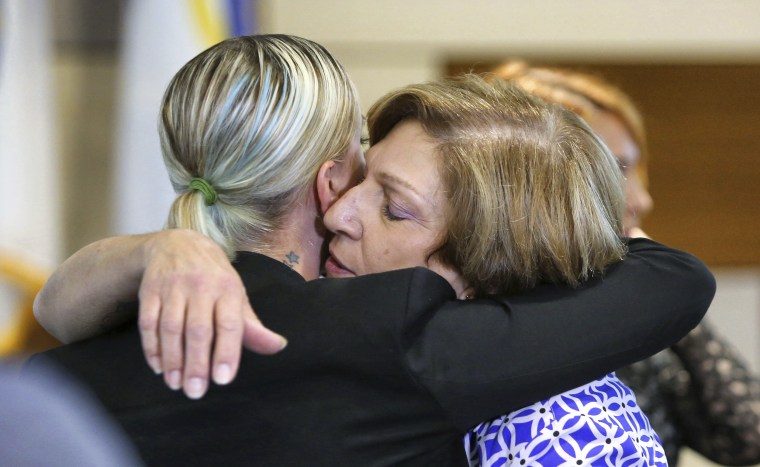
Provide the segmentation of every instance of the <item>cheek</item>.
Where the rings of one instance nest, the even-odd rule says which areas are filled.
[[[362,178],[364,171],[363,164],[358,163],[353,166],[349,182],[347,189],[349,189],[359,184]]]
[[[624,192],[626,205],[629,206],[633,204],[635,196],[635,182],[631,176],[627,176],[624,185]]]
[[[370,270],[367,272],[382,272],[404,267],[403,262],[406,253],[401,242],[396,241],[392,232],[386,230],[381,222],[373,226],[369,232],[365,228],[364,247],[365,262]]]
[[[646,192],[637,173],[633,171],[627,176],[625,183],[625,189],[626,203],[629,205],[639,205],[641,200],[646,194]]]
[[[427,267],[425,254],[427,250],[414,235],[409,235],[405,232],[396,231],[392,228],[384,228],[380,225],[380,229],[372,232],[379,235],[368,236],[365,231],[364,247],[365,263],[370,273],[407,268],[418,266]]]

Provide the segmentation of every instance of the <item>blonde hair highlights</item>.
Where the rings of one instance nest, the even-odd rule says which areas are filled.
[[[164,95],[159,127],[162,151],[171,182],[178,195],[171,208],[167,223],[167,228],[190,228],[204,233],[221,245],[230,256],[237,250],[255,245],[263,249],[271,242],[269,234],[281,228],[287,210],[309,190],[322,163],[343,157],[360,130],[361,114],[355,87],[342,66],[320,45],[300,37],[281,35],[260,35],[226,40],[206,50],[187,63],[173,78]],[[201,178],[212,186],[219,198],[213,205],[206,205],[202,193],[187,187],[193,178]]]

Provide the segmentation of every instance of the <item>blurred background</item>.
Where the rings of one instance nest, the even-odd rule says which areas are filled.
[[[630,95],[644,114],[650,145],[650,188],[656,206],[642,226],[655,239],[696,254],[710,266],[719,281],[718,294],[709,315],[712,322],[738,349],[756,372],[760,369],[760,113],[760,2],[749,0],[531,0],[228,0],[244,20],[224,26],[212,0],[0,0],[0,316],[0,354],[12,354],[55,344],[35,329],[28,312],[34,295],[53,266],[85,244],[108,235],[159,230],[172,198],[159,153],[156,125],[160,96],[173,73],[195,54],[230,34],[281,33],[301,35],[325,45],[344,65],[357,83],[365,110],[378,97],[394,87],[471,70],[482,70],[513,57],[537,64],[567,66],[602,75]],[[712,465],[688,456],[681,465]]]

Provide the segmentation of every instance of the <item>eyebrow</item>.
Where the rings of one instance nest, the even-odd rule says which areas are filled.
[[[408,182],[404,180],[386,172],[380,172],[375,176],[380,180],[384,182],[399,185],[411,191],[431,205],[436,206],[434,202],[426,196],[421,193],[412,185]]]

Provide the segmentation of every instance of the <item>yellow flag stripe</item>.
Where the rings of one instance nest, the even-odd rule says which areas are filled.
[[[35,297],[47,278],[47,272],[41,270],[18,258],[0,253],[0,279],[10,283],[22,291],[22,295],[19,300],[18,306],[9,325],[0,330],[0,356],[10,355],[19,351],[23,345],[29,330],[34,323],[34,318],[32,312],[32,305]]]
[[[230,28],[219,0],[190,0],[191,13],[200,32],[206,46],[210,46],[219,42],[228,37]]]

